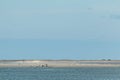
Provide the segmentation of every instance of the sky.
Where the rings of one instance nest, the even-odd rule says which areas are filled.
[[[86,60],[107,59],[120,59],[120,7],[119,2],[120,4],[120,0],[0,0],[0,59],[69,59]]]

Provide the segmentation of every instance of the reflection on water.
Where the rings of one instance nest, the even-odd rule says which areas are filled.
[[[92,68],[88,67],[74,68],[34,68],[30,67],[32,68],[0,68],[0,80],[120,80],[120,68],[118,67],[101,68],[99,67],[100,68],[96,67]]]

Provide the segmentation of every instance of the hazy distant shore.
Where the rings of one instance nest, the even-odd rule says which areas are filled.
[[[109,60],[111,61],[105,60],[0,60],[0,67],[120,67],[120,60]]]

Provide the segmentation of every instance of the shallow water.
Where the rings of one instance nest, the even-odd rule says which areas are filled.
[[[120,80],[120,67],[115,67],[103,68],[93,67],[95,68],[91,67],[93,68],[88,67],[74,68],[34,68],[30,67],[32,68],[0,68],[0,80]]]

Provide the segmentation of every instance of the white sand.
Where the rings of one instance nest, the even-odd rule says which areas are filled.
[[[109,61],[95,60],[13,60],[9,61],[11,60],[8,60],[4,61],[0,61],[0,67],[43,67],[41,66],[48,67],[120,67],[120,61],[118,60]]]

